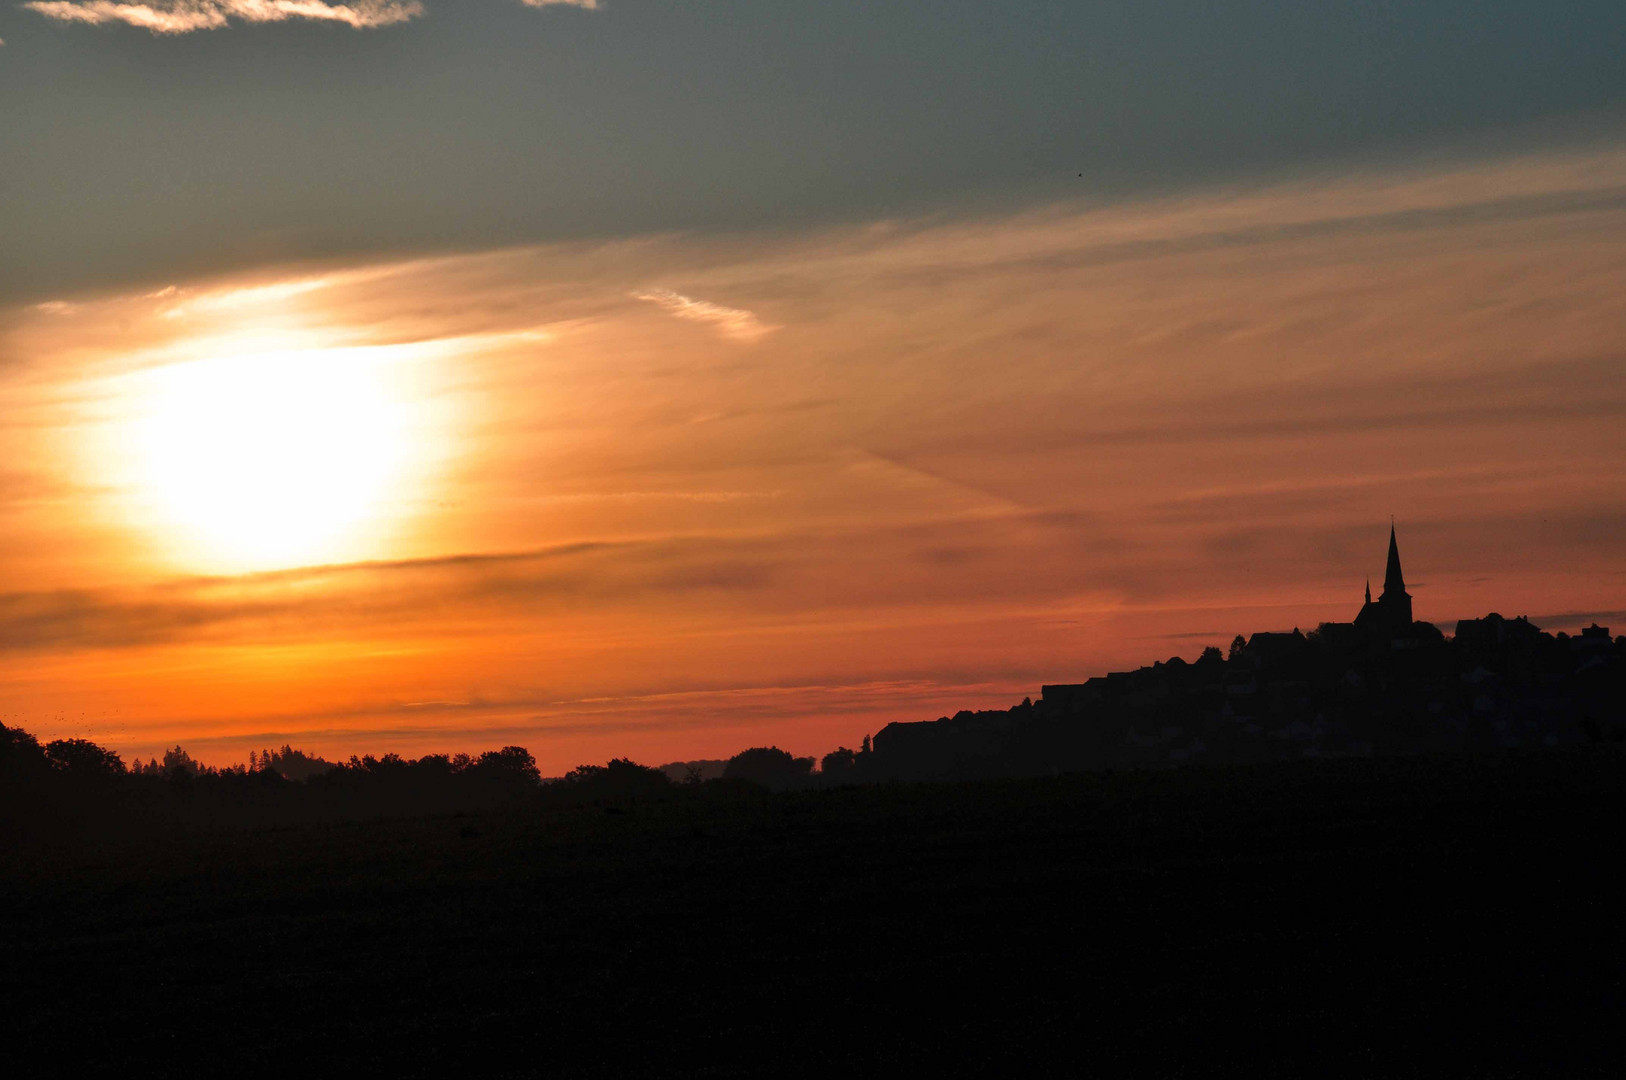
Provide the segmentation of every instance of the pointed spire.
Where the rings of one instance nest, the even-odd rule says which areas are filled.
[[[1391,523],[1391,534],[1384,586],[1384,595],[1392,595],[1404,594],[1405,586],[1401,566],[1394,524]]]
[[[1370,604],[1371,602],[1370,580],[1369,577],[1366,582],[1365,591],[1365,602]]]

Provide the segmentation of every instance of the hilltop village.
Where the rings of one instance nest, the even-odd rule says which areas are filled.
[[[1370,593],[1352,622],[1326,622],[1309,632],[1264,632],[1233,640],[1228,655],[1209,647],[1194,663],[1178,658],[1073,684],[1044,685],[1039,699],[998,711],[963,712],[933,721],[888,724],[858,752],[840,751],[824,760],[827,775],[849,770],[853,778],[915,779],[1038,774],[1059,771],[1168,766],[1191,762],[1234,763],[1318,757],[1530,747],[1626,740],[1626,636],[1611,639],[1608,628],[1594,624],[1575,636],[1546,634],[1526,618],[1495,615],[1459,621],[1449,639],[1431,623],[1415,621],[1392,528],[1383,591],[1375,601]]]

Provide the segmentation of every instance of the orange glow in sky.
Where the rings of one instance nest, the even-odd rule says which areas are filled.
[[[1012,703],[1040,686],[1224,644],[1236,633],[1351,618],[1396,519],[1419,617],[1443,624],[1496,609],[1560,630],[1595,618],[1625,622],[1626,417],[1626,154],[1600,150],[1229,190],[1151,201],[724,239],[664,236],[336,266],[275,266],[225,280],[162,282],[122,295],[71,296],[3,314],[1,373],[0,715],[45,737],[81,734],[142,757],[176,742],[217,763],[284,741],[329,755],[528,746],[549,774],[623,753],[653,764],[774,743],[805,754],[853,744],[888,721]]]

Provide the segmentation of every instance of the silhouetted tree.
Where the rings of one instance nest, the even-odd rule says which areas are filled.
[[[497,751],[486,751],[471,767],[484,776],[507,783],[533,786],[541,781],[540,773],[533,756],[525,747],[507,746]]]
[[[1245,652],[1246,646],[1246,640],[1241,634],[1237,634],[1233,639],[1230,645],[1227,660],[1234,662],[1240,660]]]
[[[1202,652],[1197,663],[1209,664],[1223,661],[1224,657],[1219,648],[1215,646],[1207,646]]]
[[[165,751],[161,768],[163,773],[167,776],[174,776],[180,773],[184,773],[188,775],[196,775],[203,769],[183,748],[178,745]]]
[[[858,755],[853,750],[843,747],[823,756],[820,764],[821,772],[828,775],[838,776],[849,773],[856,767]]]
[[[798,758],[776,747],[759,747],[746,750],[730,759],[724,771],[723,779],[744,779],[772,787],[788,786],[808,777],[816,760],[811,757]]]
[[[44,755],[53,768],[76,778],[105,779],[123,775],[126,771],[119,754],[87,740],[77,739],[55,740],[45,746]]]
[[[296,750],[285,742],[280,750],[261,750],[258,758],[249,753],[249,766],[278,773],[290,781],[306,781],[313,776],[319,776],[334,768],[333,763],[301,750]]]
[[[49,767],[44,751],[33,735],[21,729],[13,729],[0,724],[0,778],[16,780],[43,774]]]
[[[411,762],[409,768],[415,779],[421,782],[438,783],[447,783],[462,770],[455,769],[452,759],[446,754],[429,754]]]
[[[661,769],[643,766],[625,758],[616,758],[603,766],[583,765],[572,770],[553,786],[560,790],[596,798],[654,796],[667,792],[671,786],[670,778]]]
[[[279,773],[287,779],[296,781],[303,780],[326,773],[334,768],[334,764],[317,756],[309,755],[284,743],[280,750],[262,752],[260,759],[262,768],[269,768]]]

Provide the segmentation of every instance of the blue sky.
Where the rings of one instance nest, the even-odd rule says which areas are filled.
[[[710,0],[527,6],[516,0],[382,4],[402,21],[370,29],[296,18],[166,35],[119,23],[64,22],[64,4],[0,8],[0,234],[7,238],[0,294],[16,300],[305,256],[426,249],[470,249],[572,237],[606,237],[672,230],[754,231],[1199,186],[1219,178],[1337,168],[1371,158],[1435,155],[1618,132],[1626,92],[1626,7],[1617,3],[1134,3]]]

